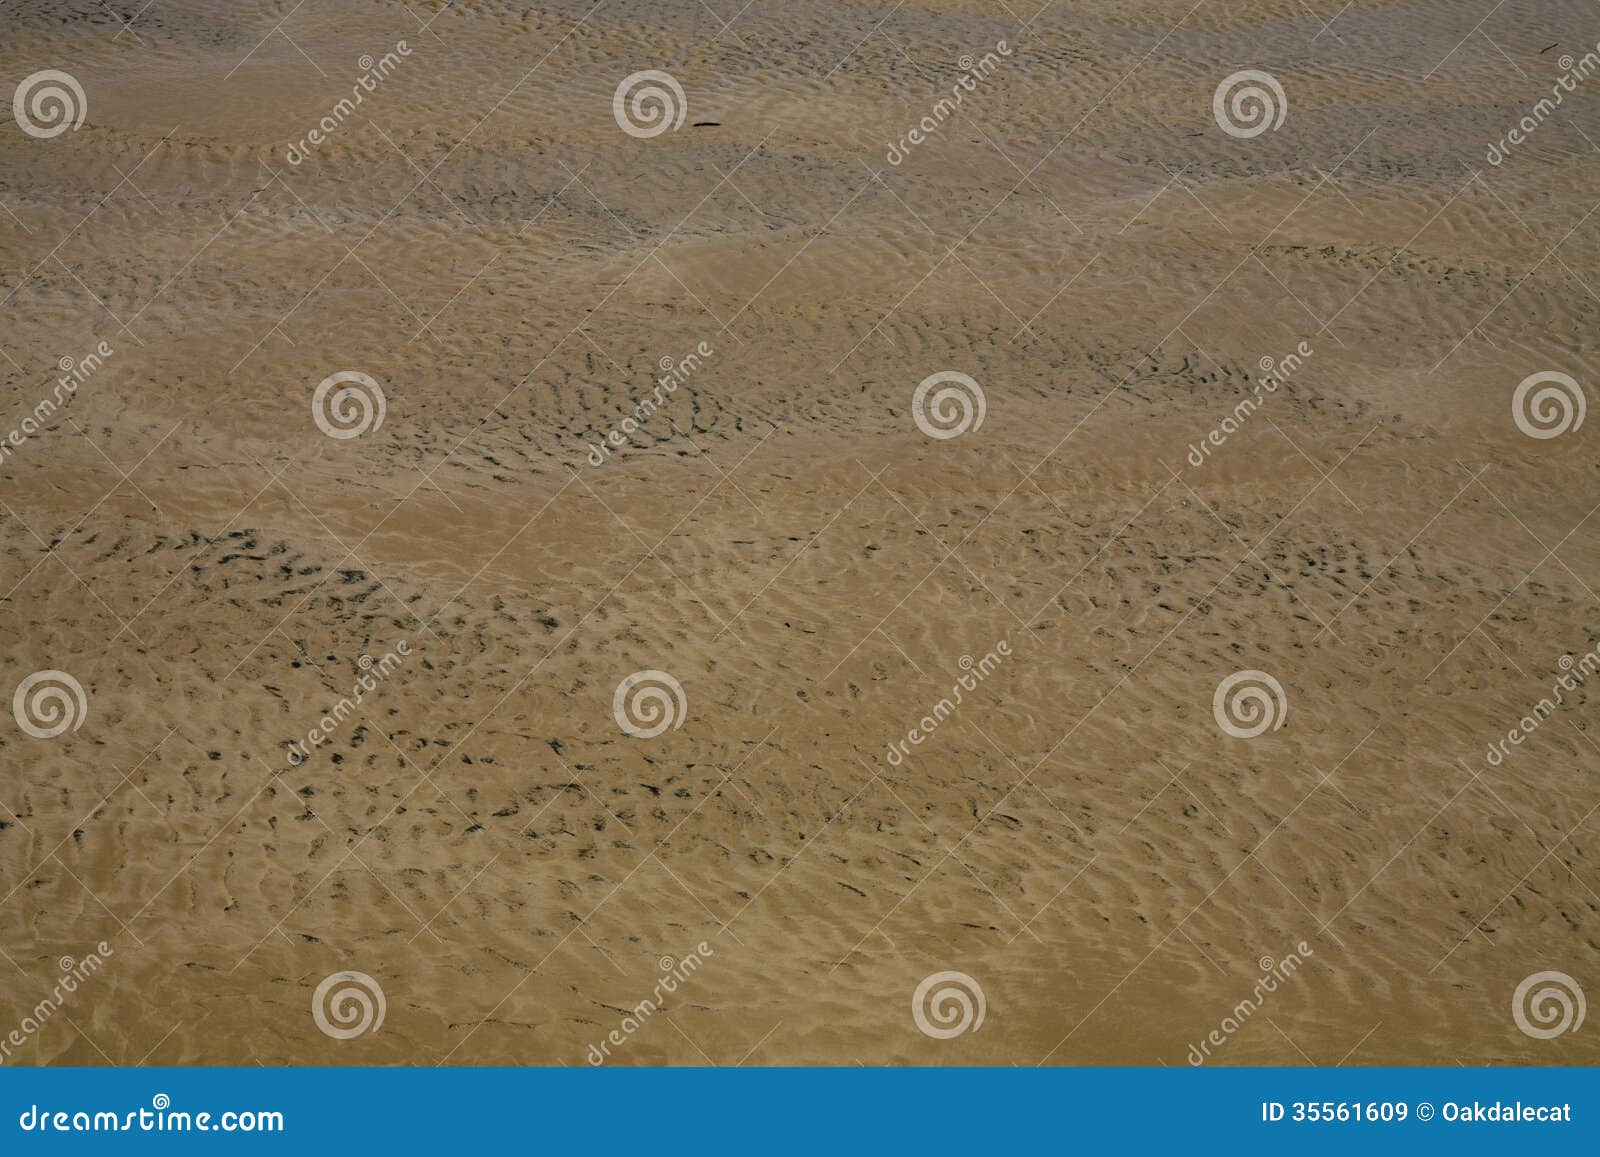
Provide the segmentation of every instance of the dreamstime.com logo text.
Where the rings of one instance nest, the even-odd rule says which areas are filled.
[[[587,460],[591,466],[599,466],[670,399],[677,389],[701,368],[705,360],[714,355],[714,348],[702,340],[691,352],[675,362],[670,356],[663,356],[658,364],[662,372],[651,394],[637,403],[631,415],[625,418],[599,441],[588,446]]]
[[[352,89],[349,97],[341,98],[325,116],[299,142],[290,144],[286,151],[286,158],[292,166],[298,166],[319,146],[331,137],[364,101],[366,95],[374,92],[380,83],[396,70],[403,59],[412,55],[406,40],[398,40],[394,49],[375,61],[370,55],[364,55],[358,59],[358,66],[363,70]]]
[[[1489,165],[1498,166],[1507,159],[1513,148],[1524,143],[1563,102],[1564,95],[1572,92],[1600,67],[1600,43],[1594,51],[1587,52],[1581,59],[1575,60],[1569,53],[1557,59],[1562,72],[1551,89],[1551,96],[1537,101],[1528,115],[1524,115],[1499,141],[1489,146],[1486,156]]]
[[[660,1009],[663,996],[673,994],[703,963],[705,958],[714,955],[714,950],[703,940],[690,952],[680,959],[664,956],[659,962],[661,976],[654,985],[651,996],[644,999],[631,1009],[624,1012],[618,1028],[612,1029],[599,1045],[590,1044],[585,1058],[591,1066],[600,1066],[610,1057],[613,1048],[619,1048],[638,1032],[653,1014]]]
[[[1302,966],[1305,958],[1314,954],[1308,943],[1301,940],[1295,949],[1276,962],[1269,956],[1262,957],[1258,963],[1261,974],[1249,995],[1236,1004],[1229,1014],[1197,1045],[1191,1045],[1187,1057],[1191,1066],[1201,1066],[1211,1056],[1213,1050],[1222,1046],[1264,1005],[1266,996],[1272,994]]]
[[[67,997],[76,992],[80,984],[99,971],[105,958],[115,954],[107,942],[99,942],[96,952],[91,952],[79,962],[64,956],[59,962],[60,975],[51,992],[38,1002],[0,1042],[0,1065],[9,1059],[15,1050],[24,1046],[63,1005]]]
[[[1264,404],[1269,394],[1276,393],[1280,386],[1293,377],[1314,351],[1309,342],[1301,341],[1292,352],[1275,361],[1271,356],[1263,356],[1258,363],[1263,373],[1254,383],[1252,394],[1236,404],[1231,414],[1199,442],[1190,445],[1187,460],[1192,467],[1198,468],[1206,462],[1214,448],[1220,448],[1232,434],[1236,433],[1250,416]]]
[[[1551,696],[1542,697],[1507,733],[1505,739],[1495,741],[1488,746],[1486,760],[1492,766],[1499,766],[1510,753],[1510,746],[1521,746],[1558,708],[1566,705],[1565,693],[1574,692],[1600,669],[1600,646],[1576,659],[1569,654],[1560,656],[1558,664],[1563,673],[1552,683]]]
[[[31,412],[0,443],[0,463],[14,453],[16,449],[42,429],[47,421],[74,396],[78,388],[94,374],[115,351],[107,341],[100,341],[90,352],[77,359],[65,355],[57,362],[61,372],[49,397],[40,400]]]
[[[908,130],[898,141],[891,143],[885,155],[889,165],[898,166],[908,158],[913,148],[932,138],[964,102],[967,94],[976,93],[980,82],[988,79],[1000,65],[1002,56],[1008,58],[1015,54],[1003,38],[996,42],[995,49],[976,60],[970,55],[962,55],[957,62],[961,72],[949,95],[938,100],[930,112]]]
[[[320,720],[317,726],[310,729],[303,740],[295,740],[289,744],[288,760],[291,765],[298,765],[308,758],[313,750],[324,742],[354,713],[365,697],[378,687],[412,653],[408,641],[400,640],[392,652],[387,652],[376,662],[370,655],[362,655],[357,664],[363,673],[352,686],[350,694],[340,699],[331,711]]]
[[[1003,660],[1011,655],[1009,640],[1002,639],[979,660],[975,661],[968,655],[963,655],[957,664],[963,673],[955,679],[949,695],[940,699],[919,723],[908,730],[904,739],[892,741],[887,748],[887,761],[892,766],[899,766],[911,753],[911,747],[921,745],[963,703],[963,691],[971,692],[997,669]]]
[[[122,1113],[103,1110],[89,1111],[53,1110],[33,1104],[18,1116],[18,1127],[25,1132],[145,1132],[169,1133],[192,1132],[262,1132],[281,1133],[285,1131],[284,1115],[281,1111],[227,1110],[220,1112],[171,1110],[171,1097],[159,1092],[151,1099],[151,1106]]]

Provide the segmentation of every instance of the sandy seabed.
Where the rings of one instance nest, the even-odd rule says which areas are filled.
[[[477,2],[66,0],[0,9],[0,88],[19,97],[0,139],[0,683],[0,923],[0,1034],[6,1064],[1162,1064],[1597,1063],[1600,1023],[1580,1021],[1585,992],[1600,995],[1600,756],[1593,666],[1600,625],[1599,400],[1600,82],[1594,5],[1573,0],[1054,0]]]

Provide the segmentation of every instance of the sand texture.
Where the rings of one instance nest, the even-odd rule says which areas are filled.
[[[1600,933],[1600,149],[1600,11],[1580,0],[773,0],[11,1],[0,7],[0,100],[33,80],[80,104],[81,124],[0,110],[0,440],[0,576],[0,872],[0,1059],[6,1064],[1193,1064],[1306,1064],[1600,1063]],[[650,69],[672,78],[665,124],[640,123],[618,86]],[[1242,70],[1272,107],[1254,128],[1212,97]]]

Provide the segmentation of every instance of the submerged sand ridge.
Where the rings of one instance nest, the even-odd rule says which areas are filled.
[[[7,14],[6,91],[53,69],[82,89],[82,124],[41,137],[12,116],[0,130],[1,376],[2,692],[44,673],[0,729],[0,1033],[7,1063],[586,1064],[1079,1064],[1590,1063],[1599,1055],[1577,1001],[1597,990],[1596,748],[1585,659],[1598,645],[1595,417],[1595,102],[1581,64],[1599,38],[1585,5],[1507,2],[1490,14],[1455,3],[1005,4],[310,4],[261,10],[160,0],[139,13],[69,2]],[[668,126],[615,112],[624,79],[656,70]],[[1213,103],[1228,77],[1248,71],[1271,127]],[[1488,154],[1566,75],[1573,88],[1495,163]]]

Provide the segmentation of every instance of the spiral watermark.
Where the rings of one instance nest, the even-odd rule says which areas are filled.
[[[1586,395],[1582,387],[1569,375],[1556,371],[1544,371],[1527,376],[1517,387],[1512,397],[1512,413],[1515,424],[1522,433],[1536,439],[1547,440],[1578,429],[1586,416]]]
[[[619,727],[632,737],[646,739],[653,738],[670,729],[680,729],[686,716],[687,703],[684,688],[675,677],[665,671],[650,669],[631,673],[619,683],[613,696],[613,715]]]
[[[35,672],[24,679],[16,688],[13,697],[13,714],[18,726],[31,737],[41,739],[55,738],[68,730],[76,731],[82,726],[87,713],[86,693],[79,681],[67,672],[52,669]]]
[[[329,1037],[340,1040],[348,1040],[380,1029],[386,1013],[386,1001],[380,985],[370,976],[362,972],[346,971],[331,974],[319,983],[313,995],[311,1005],[313,1018],[318,1028]]]
[[[913,394],[912,408],[915,425],[927,436],[941,440],[951,439],[980,428],[986,413],[986,399],[982,387],[968,374],[947,370],[930,375],[919,384]]]
[[[1512,999],[1512,1015],[1517,1027],[1526,1035],[1535,1039],[1548,1040],[1569,1032],[1576,1032],[1582,1025],[1586,1011],[1585,996],[1579,983],[1572,976],[1559,971],[1549,970],[1531,974],[1518,984]]]
[[[386,415],[386,397],[380,385],[369,375],[353,370],[335,372],[323,380],[314,391],[312,402],[313,419],[320,430],[330,438],[346,440],[380,429]]]
[[[1213,697],[1213,714],[1218,726],[1230,736],[1247,739],[1257,737],[1270,729],[1275,731],[1283,726],[1288,707],[1283,687],[1271,674],[1258,670],[1244,670],[1228,676],[1218,684]]]
[[[1287,114],[1288,102],[1280,82],[1270,73],[1255,68],[1233,72],[1219,84],[1213,95],[1212,108],[1215,121],[1226,134],[1241,139],[1254,138],[1269,130],[1275,131],[1283,124]]]
[[[986,1000],[980,985],[973,977],[958,971],[941,971],[928,976],[917,985],[912,997],[912,1018],[918,1029],[926,1035],[936,1039],[951,1039],[969,1031],[976,1032],[982,1027],[986,1013]]]
[[[67,131],[80,129],[86,116],[87,102],[84,91],[78,81],[66,72],[51,69],[36,72],[23,79],[14,92],[12,108],[16,121],[27,135],[41,139],[53,138]]]
[[[643,139],[653,138],[669,130],[676,131],[682,126],[687,114],[687,101],[682,87],[673,76],[663,70],[645,70],[630,74],[621,81],[614,92],[612,107],[616,123],[628,135]]]

